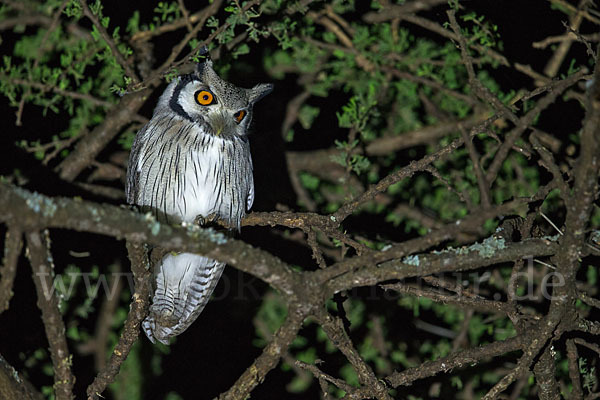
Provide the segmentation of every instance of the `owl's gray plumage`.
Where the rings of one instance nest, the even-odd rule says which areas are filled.
[[[128,203],[150,208],[160,218],[172,221],[192,223],[198,217],[220,218],[239,230],[241,220],[253,203],[254,193],[251,156],[247,135],[254,103],[272,90],[270,84],[260,84],[251,89],[239,88],[221,79],[212,68],[213,63],[209,60],[199,65],[194,74],[182,76],[170,83],[160,98],[150,121],[139,131],[133,144],[128,167],[126,192]],[[155,267],[155,289],[149,314],[142,324],[145,333],[152,342],[157,340],[168,345],[168,339],[181,333],[196,319],[208,301],[224,269],[224,264],[202,256],[188,253],[173,254],[169,252]]]

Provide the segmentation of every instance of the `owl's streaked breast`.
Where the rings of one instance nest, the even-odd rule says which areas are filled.
[[[224,139],[210,135],[204,132],[202,127],[177,118],[170,118],[148,126],[145,133],[145,143],[140,151],[136,171],[139,177],[140,187],[135,200],[137,204],[150,207],[162,215],[174,216],[186,222],[191,222],[198,216],[206,216],[214,214],[237,227],[244,215],[253,190],[252,165],[248,142],[240,138]]]

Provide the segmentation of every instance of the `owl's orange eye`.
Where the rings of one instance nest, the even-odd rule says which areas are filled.
[[[200,90],[202,91],[197,91],[195,94],[195,98],[198,104],[205,106],[212,104],[214,101],[214,97],[212,93],[206,90]]]
[[[239,124],[244,118],[246,114],[247,113],[243,110],[240,110],[234,114],[234,117],[237,123]]]

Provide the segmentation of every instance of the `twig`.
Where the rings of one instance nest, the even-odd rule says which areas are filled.
[[[185,5],[183,0],[176,0],[178,1],[179,9],[181,10],[185,24],[189,32],[193,30],[192,23],[189,17],[189,13]]]
[[[304,90],[287,103],[285,117],[282,124],[281,131],[281,136],[285,138],[285,136],[291,128],[298,118],[300,108],[304,103],[311,95],[311,94],[308,90]]]
[[[425,282],[435,287],[441,288],[454,293],[461,298],[480,298],[479,295],[463,285],[458,279],[454,280],[447,279],[442,277],[432,276],[425,276],[421,278]]]
[[[506,375],[495,385],[490,389],[486,395],[482,397],[482,400],[492,400],[497,399],[501,392],[505,390],[515,379],[520,377],[528,371],[534,359],[547,344],[551,337],[554,330],[560,321],[561,316],[560,315],[552,315],[548,318],[540,322],[541,328],[534,330],[535,334],[532,334],[530,341],[524,349],[524,354],[520,359],[516,368]]]
[[[332,216],[336,222],[340,223],[363,204],[370,200],[373,200],[377,194],[383,192],[393,184],[413,175],[435,161],[442,160],[449,156],[464,143],[462,139],[457,139],[447,146],[434,153],[428,155],[417,161],[413,161],[407,166],[387,176],[381,180],[355,199],[346,203],[335,212]]]
[[[179,29],[189,24],[194,24],[200,20],[208,18],[208,16],[212,15],[216,9],[211,3],[209,6],[191,15],[187,19],[183,17],[163,25],[159,26],[152,30],[141,31],[134,34],[131,38],[131,42],[145,42],[156,36]]]
[[[463,320],[461,323],[461,328],[458,334],[454,339],[452,343],[452,351],[456,351],[465,346],[469,344],[469,330],[474,313],[474,309],[470,309],[463,312],[464,315]]]
[[[588,55],[595,59],[596,57],[595,51],[593,49],[591,45],[586,38],[578,32],[578,30],[571,28],[567,23],[563,21],[563,26],[572,34],[576,37],[576,40],[582,43],[586,46],[586,50],[587,54]]]
[[[43,93],[48,92],[52,92],[63,96],[68,97],[79,100],[85,100],[97,106],[108,108],[113,106],[114,104],[104,100],[95,97],[89,94],[70,91],[61,89],[55,86],[53,86],[39,82],[30,81],[16,78],[10,78],[11,83],[25,87],[39,89]],[[0,79],[9,79],[6,76],[0,75]]]
[[[410,385],[417,380],[437,375],[442,372],[447,372],[456,368],[461,368],[467,366],[473,366],[486,359],[499,356],[509,352],[519,350],[528,339],[523,335],[521,335],[502,341],[497,341],[490,344],[455,352],[447,356],[434,361],[427,361],[421,364],[417,367],[410,368],[401,372],[395,372],[384,379],[393,387]]]
[[[518,380],[515,384],[513,390],[509,399],[507,400],[517,400],[522,397],[520,395],[524,387],[528,386],[529,384],[527,377],[523,377]]]
[[[388,393],[388,389],[375,375],[371,367],[361,358],[344,329],[343,323],[340,318],[333,318],[328,312],[323,309],[319,309],[315,316],[318,320],[329,339],[344,355],[357,373],[359,381],[369,393],[370,397],[374,397],[378,399],[391,400],[392,398]]]
[[[533,145],[533,149],[540,155],[541,159],[539,164],[548,170],[553,176],[562,194],[565,195],[569,193],[569,189],[556,162],[555,161],[553,155],[546,149],[542,146],[538,139],[536,130],[529,137],[529,142]],[[542,217],[548,221],[562,236],[564,234],[541,212]]]
[[[419,26],[452,40],[459,40],[455,33],[444,28],[440,24],[419,16],[407,14],[403,16],[403,20]],[[481,54],[486,55],[497,61],[502,65],[507,67],[511,65],[503,55],[493,50],[486,46],[475,44],[477,43],[470,43],[470,46]]]
[[[600,346],[596,344],[590,343],[583,339],[579,338],[575,338],[573,339],[575,343],[586,347],[594,351],[600,356]]]
[[[536,84],[543,85],[550,83],[551,79],[533,70],[531,66],[518,63],[515,63],[514,66],[515,70],[519,71],[535,80]]]
[[[387,66],[382,66],[381,70],[392,75],[401,80],[407,80],[427,86],[443,92],[458,99],[463,101],[467,104],[474,107],[480,105],[479,101],[468,95],[464,94],[459,91],[451,89],[440,83],[433,80],[411,74],[407,72],[401,71],[395,68]]]
[[[600,19],[596,18],[590,14],[587,10],[581,10],[565,0],[548,0],[552,3],[556,3],[565,8],[574,13],[581,12],[584,18],[585,18],[591,22],[596,25],[600,25]]]
[[[317,240],[317,234],[315,230],[312,229],[307,231],[307,243],[310,247],[312,251],[312,258],[316,261],[319,268],[326,268],[327,266],[322,254],[322,252],[319,247]]]
[[[437,273],[457,271],[467,271],[502,262],[512,261],[519,258],[524,254],[529,254],[537,256],[550,256],[556,254],[559,244],[539,239],[530,239],[525,241],[508,245],[505,249],[497,249],[492,257],[485,257],[475,251],[460,255],[451,251],[441,254],[416,255],[411,259],[398,259],[392,256],[386,261],[378,262],[377,258],[383,258],[386,252],[370,254],[370,261],[362,257],[354,257],[349,260],[337,263],[324,270],[320,270],[313,272],[321,279],[329,278],[328,286],[331,293],[349,289],[360,286],[372,286],[391,279],[403,279],[413,277],[420,277]],[[364,267],[350,274],[347,273],[352,270],[349,266],[360,265]],[[398,249],[405,248],[398,245]],[[401,243],[404,245],[411,241]]]
[[[556,230],[561,236],[565,234],[542,212],[540,212],[540,215]]]
[[[575,344],[577,339],[567,339],[566,343],[569,374],[570,379],[573,386],[573,389],[568,398],[574,400],[583,398],[583,392],[581,384],[579,368],[579,357],[576,345]]]
[[[0,22],[0,31],[11,29],[17,26],[22,25],[26,26],[31,25],[51,26],[50,25],[52,21],[51,18],[41,14],[37,15],[21,15],[17,17],[13,18],[7,18],[1,21]]]
[[[474,71],[472,59],[468,52],[468,48],[466,38],[461,32],[455,16],[455,10],[449,10],[447,13],[450,23],[456,38],[460,45],[461,57],[467,69],[469,80],[469,84],[474,93],[479,97],[489,103],[500,113],[506,118],[510,120],[514,123],[518,123],[518,119],[511,109],[510,109],[505,105],[487,88],[477,79]]]
[[[333,33],[349,52],[355,55],[356,64],[368,72],[371,72],[375,70],[376,66],[363,55],[355,49],[351,38],[333,21],[325,16],[309,10],[307,16],[323,26],[329,31]]]
[[[443,177],[437,169],[431,165],[427,165],[423,170],[428,172],[437,179],[447,188],[449,192],[456,194],[460,201],[467,205],[468,209],[473,211],[473,206],[470,198],[464,196],[464,194],[456,190],[450,183],[447,179]]]
[[[491,204],[489,186],[485,178],[485,175],[481,166],[480,159],[479,155],[472,141],[472,138],[470,137],[465,129],[461,128],[460,131],[464,141],[470,157],[475,173],[480,194],[480,204],[485,208],[489,208]]]
[[[179,54],[188,44],[190,40],[194,38],[203,27],[209,15],[213,14],[217,10],[220,5],[220,1],[216,1],[210,5],[210,8],[207,7],[206,12],[203,16],[193,28],[192,30],[188,32],[184,38],[175,46],[173,48],[170,54],[167,58],[158,69],[160,71],[167,70],[174,61]],[[199,50],[204,44],[210,43],[210,39],[206,39],[201,46],[200,44],[195,51]],[[183,60],[187,61],[187,58],[194,52],[190,52],[188,56],[183,59]]]
[[[73,136],[72,136],[62,140],[54,140],[50,142],[43,144],[37,144],[30,146],[23,147],[27,152],[34,153],[40,151],[45,154],[42,164],[46,165],[63,149],[69,146],[79,138],[87,133],[86,131]],[[51,148],[53,150],[47,153]]]
[[[554,36],[550,36],[540,41],[534,42],[532,43],[532,47],[539,49],[544,49],[550,45],[555,43],[559,43],[568,40],[574,40],[574,32],[570,32],[562,35]],[[594,42],[596,41],[600,41],[600,33],[589,34],[585,35],[579,34],[581,39]]]
[[[156,86],[158,80],[164,76],[168,71],[190,64],[189,58],[198,52],[202,48],[213,40],[232,24],[229,22],[225,22],[217,28],[203,41],[202,41],[193,49],[178,61],[174,62],[176,57],[187,44],[185,40],[181,41],[173,50],[165,62],[164,62],[143,81],[129,87],[128,92],[136,92],[145,88]],[[201,29],[208,17],[216,12],[223,0],[215,0],[212,4],[205,9],[207,13],[203,13],[202,18],[195,27]],[[242,8],[242,12],[246,12],[252,7],[260,3],[261,0],[254,0],[245,4]],[[189,33],[185,38],[191,39]]]
[[[373,23],[378,23],[387,21],[398,18],[402,19],[406,16],[422,11],[430,9],[438,5],[446,3],[444,0],[422,0],[418,1],[409,2],[400,5],[392,4],[386,4],[381,10],[374,12],[369,12],[364,15],[363,18],[366,22]]]
[[[319,381],[323,380],[333,384],[342,390],[346,392],[352,392],[357,389],[343,381],[345,380],[335,378],[321,371],[316,365],[308,364],[304,362],[297,360],[295,363],[298,367],[311,372]],[[324,393],[328,393],[325,390]]]
[[[54,373],[54,392],[57,400],[69,400],[74,399],[73,390],[75,379],[71,371],[72,357],[68,349],[65,333],[65,326],[59,310],[59,301],[53,289],[53,271],[51,263],[52,259],[48,247],[48,239],[44,237],[38,232],[31,232],[26,234],[28,252],[38,299],[37,303],[42,313],[42,319],[49,344]]]
[[[450,156],[457,149],[465,142],[462,137],[455,140],[447,146],[434,153],[428,155],[417,161],[413,161],[407,166],[397,171],[390,174],[356,198],[348,202],[338,209],[331,217],[339,224],[362,205],[368,201],[372,200],[378,195],[386,190],[393,184],[413,175],[418,171],[426,170],[429,165],[436,161],[443,160]],[[472,136],[489,125],[499,117],[494,115],[471,129],[470,134]]]
[[[533,259],[533,261],[545,266],[551,269],[556,269],[556,267],[551,264],[547,263],[537,259]]]
[[[515,142],[523,133],[540,113],[556,100],[557,97],[569,87],[584,78],[587,71],[583,69],[563,80],[553,83],[552,87],[548,94],[538,101],[536,105],[524,116],[519,119],[517,125],[506,135],[506,139],[497,152],[494,159],[490,165],[486,174],[486,180],[492,185],[505,159]]]
[[[431,229],[439,229],[443,225],[442,222],[415,207],[412,207],[407,204],[399,204],[393,209],[392,213],[417,222],[424,227]]]
[[[119,305],[121,291],[123,286],[123,280],[119,279],[119,275],[111,274],[111,279],[108,283],[109,287],[112,287],[111,292],[112,296],[107,296],[102,303],[96,323],[94,336],[88,341],[78,346],[77,349],[80,354],[93,354],[94,358],[94,363],[96,372],[100,371],[106,367],[107,357],[106,358],[108,340],[116,310]],[[115,272],[119,273],[120,268]]]
[[[125,200],[125,195],[123,191],[114,187],[95,184],[80,182],[76,182],[76,185],[89,192],[98,195],[108,198],[121,201]]]
[[[290,304],[287,318],[264,349],[262,353],[244,372],[227,392],[221,394],[218,398],[220,400],[243,400],[247,398],[255,387],[264,380],[268,372],[272,370],[278,363],[282,355],[286,353],[289,346],[296,337],[299,330],[306,315],[298,310],[295,305]]]
[[[579,298],[585,303],[596,308],[600,309],[600,300],[596,299],[592,297],[588,294],[584,292],[580,291],[579,292]]]
[[[43,53],[46,42],[52,32],[57,26],[59,22],[61,16],[65,8],[68,3],[68,0],[64,0],[61,5],[55,13],[49,26],[47,30],[42,38],[39,46],[37,49],[37,57],[36,57],[32,67],[29,71],[29,79],[32,80],[32,73],[31,71],[36,69],[39,65],[40,60]],[[16,125],[21,127],[22,123],[22,115],[24,107],[25,101],[31,94],[31,88],[28,88],[27,90],[21,97],[16,114]]]
[[[138,83],[139,79],[135,71],[131,68],[130,63],[125,60],[122,54],[117,47],[117,46],[102,24],[101,24],[96,15],[94,15],[88,6],[86,0],[79,0],[83,11],[83,14],[91,21],[98,31],[100,35],[109,47],[118,64],[122,67],[128,77],[131,78],[133,83]]]
[[[366,150],[367,155],[376,156],[388,155],[396,151],[434,142],[438,139],[462,128],[470,130],[479,125],[489,117],[489,113],[479,113],[462,120],[446,122],[421,128],[417,130],[403,133],[400,135],[392,135],[380,137],[375,139],[367,145]]]
[[[461,297],[454,295],[449,295],[428,289],[424,289],[412,286],[401,284],[389,284],[380,286],[387,290],[393,290],[411,295],[417,297],[426,297],[434,301],[446,304],[451,304],[463,308],[476,310],[482,312],[486,312],[506,314],[513,312],[513,308],[507,303],[496,301],[487,300],[482,298],[475,298]]]
[[[552,78],[555,77],[575,38],[575,36],[569,40],[562,41],[554,52],[551,58],[547,63],[543,71],[545,75]],[[567,32],[574,30],[578,30],[583,20],[583,11],[578,9],[575,14],[569,18],[569,28],[567,28]],[[580,0],[580,6],[588,0]]]

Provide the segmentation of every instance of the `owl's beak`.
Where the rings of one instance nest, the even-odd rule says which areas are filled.
[[[226,114],[222,111],[219,111],[209,114],[208,121],[214,132],[216,136],[220,136],[223,131],[225,130],[227,122],[226,121]]]

